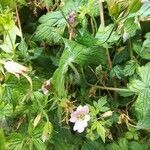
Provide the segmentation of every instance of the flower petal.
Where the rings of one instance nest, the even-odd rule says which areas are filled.
[[[83,108],[84,114],[88,114],[89,112],[89,107],[87,106],[83,106]]]
[[[77,120],[77,118],[75,117],[73,117],[69,119],[70,122],[75,123]]]
[[[77,111],[82,111],[83,109],[83,107],[81,105],[77,107],[76,111],[79,112]]]
[[[76,130],[81,133],[81,131],[82,133],[87,125],[87,122],[85,121],[76,121],[75,125],[74,126],[73,130],[76,131]]]
[[[85,119],[83,120],[88,121],[90,120],[90,116],[89,115],[85,115]]]

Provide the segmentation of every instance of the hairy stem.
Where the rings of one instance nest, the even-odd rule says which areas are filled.
[[[71,62],[69,65],[75,74],[79,82],[80,78],[80,75],[78,71]]]
[[[104,13],[103,4],[102,0],[99,0],[99,3],[100,15],[101,29],[104,30],[105,26]],[[110,49],[106,48],[106,52],[107,56],[108,64],[110,71],[112,68],[112,63],[110,55],[109,50]],[[115,79],[113,79],[113,84],[116,89],[117,85],[117,84]],[[117,99],[118,96],[116,92],[114,90],[114,99]],[[112,33],[114,29],[114,27],[111,33],[112,35]]]
[[[18,25],[19,28],[21,33],[21,39],[23,39],[22,29],[20,19],[17,6],[16,4],[16,14]]]
[[[103,30],[105,26],[104,15],[103,4],[102,0],[99,0],[99,5],[100,13],[100,17],[101,27]]]
[[[133,57],[132,44],[131,39],[129,39],[128,42],[129,52],[131,61],[133,58]]]
[[[107,90],[113,91],[124,92],[132,92],[128,89],[118,88],[111,87],[101,86],[89,84],[89,85],[94,87],[98,89]]]

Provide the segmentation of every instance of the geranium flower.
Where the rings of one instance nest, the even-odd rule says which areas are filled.
[[[4,63],[4,66],[6,70],[10,73],[14,74],[18,79],[19,77],[19,75],[28,74],[26,73],[30,70],[28,68],[16,62],[12,61],[8,61]]]
[[[86,123],[90,120],[90,116],[88,115],[89,111],[89,110],[88,106],[81,106],[81,105],[76,109],[77,110],[71,113],[71,117],[69,121],[73,123],[75,123],[73,129],[74,131],[78,131],[79,133],[83,132],[85,128],[86,128],[88,124]]]
[[[150,3],[150,0],[141,0],[142,3]]]

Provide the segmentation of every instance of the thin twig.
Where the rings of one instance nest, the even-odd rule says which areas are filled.
[[[99,5],[100,15],[101,27],[103,30],[105,26],[104,15],[103,4],[102,0],[99,0]]]
[[[128,89],[119,88],[109,87],[104,86],[106,87],[102,86],[101,86],[89,84],[87,85],[94,87],[98,89],[107,90],[113,91],[124,92],[132,92]]]
[[[16,14],[17,18],[18,26],[20,30],[21,35],[21,39],[23,39],[22,29],[20,19],[18,11],[17,4],[16,5]]]

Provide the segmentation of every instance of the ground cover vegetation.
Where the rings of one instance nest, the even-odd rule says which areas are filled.
[[[149,0],[0,0],[0,150],[104,150],[150,150],[150,143],[149,136],[150,127],[150,27],[150,4]]]

